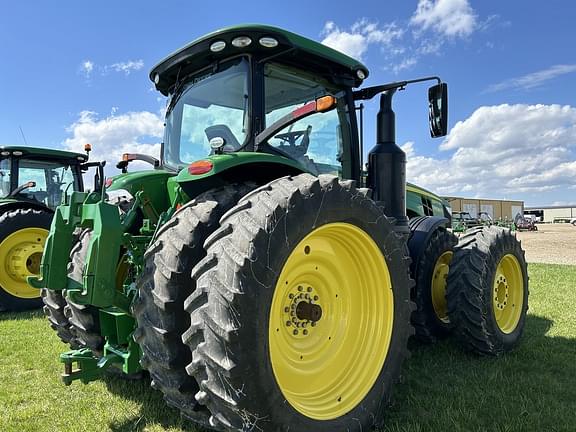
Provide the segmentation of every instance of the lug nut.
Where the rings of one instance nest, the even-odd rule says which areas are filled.
[[[286,326],[290,326],[292,324],[291,321],[286,321]]]
[[[308,292],[312,292],[312,287],[308,287],[307,290]]]
[[[296,328],[293,332],[294,335],[298,335],[298,331]]]
[[[308,334],[308,330],[304,329],[303,332],[304,335],[307,335]]]
[[[302,286],[298,286],[298,291],[303,291],[303,287]]]

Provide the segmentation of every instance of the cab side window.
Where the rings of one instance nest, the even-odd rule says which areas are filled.
[[[288,157],[297,161],[309,172],[315,175],[324,174],[332,174],[346,177],[350,168],[350,161],[344,156],[351,153],[345,150],[350,142],[348,118],[345,103],[340,97],[336,109],[326,112],[313,114],[286,127],[269,140],[268,144]],[[287,114],[325,95],[341,96],[336,89],[329,88],[321,81],[312,77],[304,77],[300,71],[297,73],[286,67],[269,63],[265,68],[265,88],[266,126],[269,126]]]

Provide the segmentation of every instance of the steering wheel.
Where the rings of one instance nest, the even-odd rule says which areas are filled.
[[[312,130],[312,126],[308,124],[308,127],[304,130],[291,131],[275,135],[274,138],[284,141],[283,143],[276,147],[294,157],[302,157],[307,153],[310,140],[310,134]],[[296,143],[300,138],[300,144]]]

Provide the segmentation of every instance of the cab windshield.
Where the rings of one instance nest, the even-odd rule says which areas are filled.
[[[210,139],[221,136],[225,142],[223,152],[233,152],[238,150],[245,144],[249,122],[249,113],[248,62],[244,57],[220,64],[217,73],[212,69],[199,73],[187,80],[183,87],[172,96],[166,117],[163,161],[165,165],[177,169],[211,154]]]

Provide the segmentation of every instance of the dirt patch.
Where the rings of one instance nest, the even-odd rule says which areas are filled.
[[[569,224],[538,224],[538,231],[532,232],[518,232],[517,235],[521,241],[523,247],[526,252],[526,258],[527,262],[562,264],[576,265],[576,226]]]

